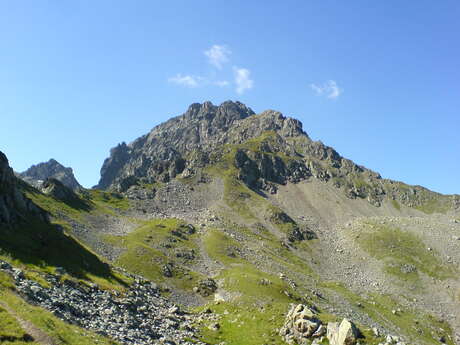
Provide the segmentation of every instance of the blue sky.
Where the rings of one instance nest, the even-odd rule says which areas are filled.
[[[78,180],[88,188],[98,182],[100,166],[112,147],[122,141],[130,142],[172,116],[183,113],[191,103],[209,100],[217,104],[229,99],[241,101],[259,112],[268,109],[275,109],[302,120],[305,130],[311,137],[335,148],[342,155],[381,173],[385,177],[421,185],[442,193],[460,193],[460,139],[460,3],[456,1],[143,1],[0,1],[0,149],[6,153],[14,169],[21,172],[33,164],[53,157],[65,165],[73,167]]]

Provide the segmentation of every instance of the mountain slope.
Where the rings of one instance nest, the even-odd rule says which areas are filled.
[[[444,323],[442,332],[433,320],[448,320],[455,330],[459,324],[457,292],[460,288],[457,276],[460,259],[456,238],[459,234],[459,195],[442,195],[423,188],[381,178],[378,174],[342,157],[332,148],[311,140],[303,130],[300,122],[270,110],[257,115],[240,103],[226,102],[219,106],[208,103],[192,105],[184,115],[171,119],[129,145],[123,144],[112,150],[102,169],[99,187],[120,192],[131,201],[125,215],[130,219],[142,219],[141,227],[129,221],[121,226],[112,224],[99,229],[106,249],[116,264],[168,285],[176,298],[186,304],[203,305],[210,297],[200,297],[200,280],[211,278],[218,282],[214,297],[223,307],[216,307],[221,331],[205,331],[207,338],[234,344],[244,342],[249,333],[254,337],[249,343],[258,344],[275,339],[273,329],[279,327],[288,302],[308,301],[322,310],[322,318],[347,316],[366,326],[400,334],[406,340],[420,344],[436,344],[440,338],[453,339]],[[195,234],[188,235],[175,228],[178,220],[198,226]],[[262,310],[251,315],[263,321],[256,326],[245,311],[256,307]],[[243,315],[238,333],[233,322],[235,315]],[[101,237],[87,238],[95,247],[102,246]],[[372,336],[368,334],[368,343],[373,343]]]
[[[123,143],[113,150],[102,168],[99,189],[70,192],[51,179],[43,193],[32,188],[24,189],[26,197],[47,212],[52,223],[59,224],[70,238],[76,239],[87,248],[141,282],[147,279],[157,284],[169,303],[179,304],[191,313],[179,321],[177,312],[161,325],[162,341],[167,342],[172,328],[176,344],[187,343],[180,330],[193,326],[190,334],[209,344],[284,344],[298,337],[297,343],[333,344],[335,321],[348,326],[351,319],[361,333],[360,344],[460,344],[460,279],[460,223],[459,196],[440,195],[423,188],[381,178],[378,174],[342,157],[333,149],[310,139],[298,121],[271,110],[257,115],[242,103],[226,102],[217,107],[207,102],[190,106],[186,113],[154,128],[150,133],[127,145]],[[149,344],[144,329],[131,319],[131,310],[139,310],[142,319],[155,312],[147,312],[143,304],[160,297],[154,292],[133,308],[123,308],[125,301],[114,300],[107,315],[96,304],[89,307],[71,299],[62,309],[96,310],[97,327],[79,314],[58,316],[63,320],[82,323],[88,329],[99,330],[104,327],[115,331],[109,335],[127,344]],[[54,296],[55,292],[39,289],[31,295],[43,308],[51,308],[39,295]],[[125,313],[139,338],[128,338],[132,328],[125,328],[116,320],[123,320],[119,313]],[[87,278],[114,287],[116,280],[87,273]],[[87,294],[84,299],[91,303],[95,294]],[[358,339],[352,338],[347,343],[356,344]],[[56,284],[59,293],[66,288]]]

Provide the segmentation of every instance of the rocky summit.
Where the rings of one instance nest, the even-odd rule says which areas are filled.
[[[128,144],[122,143],[112,149],[102,167],[99,184],[91,189],[82,188],[74,179],[72,171],[53,161],[36,165],[20,176],[32,185],[16,178],[4,153],[0,157],[0,342],[51,344],[183,344],[260,345],[264,344],[399,345],[460,345],[460,196],[439,194],[425,188],[383,178],[376,172],[356,164],[322,142],[312,140],[300,121],[274,110],[267,110],[258,114],[240,102],[227,101],[217,106],[209,102],[192,104],[185,113],[155,127],[150,132]]]
[[[51,159],[47,162],[45,162],[34,165],[22,173],[18,174],[18,176],[28,183],[37,188],[41,188],[44,181],[50,178],[56,179],[69,188],[73,190],[78,190],[83,188],[78,182],[74,176],[72,168],[68,167],[65,167],[54,159]]]

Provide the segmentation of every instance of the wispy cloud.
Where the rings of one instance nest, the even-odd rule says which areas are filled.
[[[224,45],[214,45],[209,49],[207,50],[203,53],[207,56],[209,63],[219,69],[222,69],[222,66],[229,61],[229,56],[232,52]]]
[[[245,93],[244,92],[249,89],[252,89],[254,85],[254,81],[250,78],[250,71],[247,69],[243,68],[233,67],[235,80],[236,88],[236,92],[239,94]]]
[[[313,91],[319,96],[323,96],[323,95],[330,99],[336,99],[343,93],[343,89],[340,88],[334,80],[330,80],[320,85],[316,84],[311,84],[310,86]]]
[[[231,84],[230,83],[230,82],[226,80],[221,80],[219,81],[215,81],[213,84],[220,87],[225,87]]]
[[[211,46],[208,50],[204,51],[204,54],[207,58],[209,63],[215,67],[208,76],[200,76],[189,74],[183,74],[179,73],[174,76],[169,78],[167,82],[186,87],[193,88],[207,86],[211,86],[223,88],[226,87],[235,86],[236,93],[241,94],[254,87],[254,82],[251,78],[251,73],[249,69],[233,66],[233,80],[224,79],[229,68],[223,69],[224,65],[230,62],[230,57],[231,51],[227,46],[215,44]]]
[[[179,73],[175,76],[168,79],[169,82],[172,83],[188,87],[196,87],[202,82],[203,78],[201,77],[189,75],[183,75]]]

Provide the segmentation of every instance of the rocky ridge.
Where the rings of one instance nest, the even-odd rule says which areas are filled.
[[[319,141],[314,141],[303,131],[301,122],[295,119],[283,116],[279,111],[268,110],[256,115],[250,108],[239,102],[226,101],[217,107],[210,102],[192,104],[184,114],[157,126],[149,133],[128,144],[122,143],[111,150],[110,157],[106,159],[101,169],[101,177],[97,188],[114,190],[120,192],[127,192],[130,188],[167,182],[176,178],[190,178],[225,159],[229,154],[233,155],[233,164],[238,170],[238,177],[252,189],[276,194],[277,186],[291,182],[295,183],[312,178],[329,183],[341,190],[349,199],[364,199],[378,208],[384,200],[394,200],[410,207],[424,207],[428,205],[437,209],[458,209],[460,205],[459,195],[447,196],[432,192],[420,186],[409,186],[399,182],[383,179],[380,175],[341,156],[338,152]]]
[[[30,166],[30,168],[23,172],[18,174],[19,177],[31,185],[39,189],[41,188],[43,184],[47,179],[52,178],[61,182],[62,184],[75,191],[77,190],[81,190],[82,186],[78,182],[74,176],[72,168],[68,167],[65,167],[54,159],[50,159],[49,161]]]

